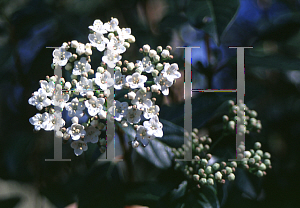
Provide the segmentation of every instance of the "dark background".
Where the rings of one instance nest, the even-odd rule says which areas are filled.
[[[99,185],[87,196],[81,193],[92,184],[97,184],[93,177],[99,178],[108,167],[99,167],[101,171],[88,172],[93,159],[75,156],[68,145],[63,147],[64,157],[71,158],[72,162],[45,163],[44,158],[53,158],[53,134],[49,132],[33,132],[33,127],[27,120],[38,112],[36,108],[27,104],[31,94],[38,89],[40,80],[54,73],[51,68],[52,58],[52,50],[45,47],[60,46],[63,42],[75,40],[87,43],[88,27],[96,19],[100,19],[104,22],[109,21],[112,16],[118,18],[121,27],[130,27],[137,40],[122,58],[134,61],[142,58],[137,49],[147,43],[153,48],[169,45],[173,47],[174,59],[183,70],[183,50],[174,48],[178,46],[198,46],[202,48],[193,50],[193,89],[236,89],[236,49],[228,49],[228,46],[253,46],[254,48],[245,50],[245,75],[246,89],[245,102],[248,107],[257,111],[263,127],[261,134],[251,136],[248,142],[249,146],[256,141],[260,141],[264,150],[272,154],[272,168],[262,180],[250,175],[245,176],[251,182],[253,187],[242,180],[237,180],[225,194],[219,193],[219,200],[223,197],[228,199],[221,204],[225,207],[299,207],[298,198],[299,183],[300,135],[300,35],[299,31],[300,21],[300,2],[295,0],[240,0],[240,6],[232,21],[222,16],[224,11],[231,12],[230,5],[214,3],[218,31],[212,31],[210,27],[204,24],[203,17],[206,11],[197,4],[202,1],[140,0],[114,0],[110,1],[94,0],[85,1],[79,0],[2,0],[0,4],[0,133],[0,177],[4,180],[11,180],[30,184],[57,207],[63,207],[76,201],[80,196],[89,197],[95,204],[98,199],[90,195],[102,193],[107,187],[116,196],[115,190],[122,191],[118,186],[118,178],[112,183],[100,180]],[[193,126],[208,132],[212,138],[218,137],[222,113],[214,114],[215,110],[225,100],[235,96],[231,94],[203,95],[193,98]],[[181,79],[172,89],[169,97],[163,98],[160,117],[183,127],[183,80]],[[19,200],[11,198],[11,201],[4,200],[0,201],[0,207],[12,207]],[[213,154],[221,155],[228,142],[223,141]],[[178,140],[164,140],[170,146],[178,147]],[[228,1],[231,6],[238,1]],[[100,58],[95,57],[95,63],[100,62]]]

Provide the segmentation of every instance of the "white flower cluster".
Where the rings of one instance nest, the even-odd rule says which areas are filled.
[[[77,156],[88,149],[87,142],[96,143],[100,146],[101,153],[106,150],[106,140],[101,138],[101,131],[105,127],[104,123],[108,112],[113,115],[115,120],[122,123],[123,128],[129,125],[134,125],[137,133],[135,141],[163,136],[162,125],[159,121],[158,114],[160,109],[158,105],[154,105],[156,100],[152,95],[162,93],[165,95],[169,95],[169,87],[173,84],[174,80],[182,76],[178,71],[178,65],[165,62],[173,58],[170,54],[171,47],[169,45],[165,50],[160,46],[155,50],[151,49],[149,45],[145,45],[139,50],[145,56],[135,63],[126,61],[121,62],[122,57],[121,54],[125,52],[135,40],[130,28],[120,28],[118,19],[112,18],[110,22],[104,23],[99,20],[95,20],[92,26],[88,26],[91,32],[88,37],[90,43],[83,44],[75,40],[67,43],[63,43],[61,47],[53,51],[53,62],[52,67],[60,67],[72,73],[71,78],[69,81],[53,76],[40,81],[40,87],[27,102],[41,111],[44,107],[46,112],[42,114],[39,113],[29,119],[35,130],[43,129],[47,131],[55,130],[56,136],[68,140],[70,137],[73,141],[71,146]],[[112,86],[116,90],[128,90],[125,96],[128,102],[121,102],[115,99],[114,104],[111,108],[107,109],[107,99],[110,95],[110,89]],[[97,50],[103,53],[102,62],[95,73],[90,64],[93,50]],[[61,111],[67,111],[69,117],[71,117],[72,123],[71,127],[65,128],[65,122],[61,115]],[[79,119],[87,119],[85,123],[80,124]],[[109,69],[114,69],[115,74],[111,74]]]

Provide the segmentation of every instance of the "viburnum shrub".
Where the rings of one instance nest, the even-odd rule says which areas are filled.
[[[163,136],[163,125],[159,121],[158,114],[160,109],[153,94],[169,95],[169,88],[181,75],[178,71],[178,65],[168,63],[173,57],[169,52],[173,49],[168,45],[165,50],[159,45],[155,51],[145,44],[140,50],[143,55],[143,59],[132,62],[126,60],[122,61],[122,54],[136,41],[129,28],[120,28],[118,19],[112,17],[109,22],[105,23],[98,19],[94,21],[93,25],[89,26],[90,32],[88,36],[89,43],[84,44],[74,40],[69,42],[54,50],[52,68],[54,69],[58,67],[71,72],[71,78],[68,82],[62,77],[55,75],[40,81],[40,87],[28,101],[40,111],[44,110],[43,114],[39,113],[29,119],[35,130],[55,131],[55,135],[65,140],[72,139],[71,146],[74,150],[75,155],[80,155],[88,149],[87,142],[96,143],[100,146],[100,152],[106,151],[106,139],[101,137],[101,131],[104,131],[108,113],[114,116],[114,120],[121,123],[123,127],[134,125],[136,132],[136,138],[132,143],[133,147],[137,147],[140,140],[150,140],[154,138]],[[111,87],[118,91],[123,90],[128,90],[124,97],[126,101],[115,100],[111,108],[107,107]],[[94,50],[101,52],[96,55],[102,55],[102,61],[95,72],[91,67],[91,60]],[[62,117],[62,111],[67,111],[72,123],[70,127],[65,127],[65,121]],[[114,74],[110,73],[108,69],[113,69]],[[79,119],[85,121],[79,123]]]

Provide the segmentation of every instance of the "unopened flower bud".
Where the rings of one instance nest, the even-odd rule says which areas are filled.
[[[154,77],[158,76],[159,72],[159,71],[155,69],[155,70],[152,71],[152,76]]]
[[[87,91],[87,92],[86,94],[87,98],[91,99],[89,98],[93,98],[91,97],[95,94],[94,93],[93,91]]]
[[[262,177],[264,175],[262,171],[260,170],[258,170],[256,174],[258,177]]]
[[[134,66],[134,64],[135,63],[131,62],[127,64],[127,68],[129,71],[133,70]]]
[[[228,123],[228,127],[230,130],[234,130],[235,128],[235,122],[233,121],[229,121]]]
[[[201,178],[199,181],[201,185],[205,185],[207,182],[206,178]]]
[[[109,38],[107,39],[110,39],[116,36],[114,34],[112,31],[111,33],[109,33],[107,37]]]
[[[261,148],[261,143],[259,142],[255,142],[254,146],[254,150],[255,149],[257,150]]]
[[[250,158],[248,161],[249,166],[250,165],[254,165],[255,163],[255,159],[254,158]]]
[[[231,167],[228,167],[228,166],[224,169],[226,170],[226,174],[229,174],[233,172]]]
[[[130,43],[128,42],[124,42],[124,44],[123,44],[125,48],[128,48],[126,49],[130,48]]]
[[[198,174],[194,174],[193,177],[194,182],[195,181],[199,181],[200,177]]]
[[[135,99],[136,93],[133,91],[132,91],[128,93],[128,99],[132,100]]]
[[[228,180],[231,181],[235,180],[235,175],[232,173],[231,172],[228,176]]]
[[[212,172],[212,167],[211,166],[207,166],[205,170],[206,175],[207,174],[211,174]]]
[[[156,69],[159,71],[160,71],[164,68],[163,64],[159,63],[156,65]]]
[[[97,69],[97,72],[102,73],[100,74],[104,73],[105,69],[103,67],[99,66]]]
[[[70,90],[72,86],[70,82],[66,82],[64,85],[64,89],[69,90]]]
[[[149,52],[149,56],[152,57],[156,56],[157,54],[158,53],[154,50],[152,48]]]
[[[135,41],[135,37],[133,35],[129,35],[128,40],[129,43],[134,43]]]
[[[161,54],[162,57],[165,58],[169,57],[170,54],[168,50],[163,50]]]
[[[72,48],[76,48],[80,45],[79,44],[77,40],[72,40],[71,42],[71,46]]]
[[[153,58],[154,63],[155,62],[159,62],[160,60],[160,56],[159,55],[155,55]]]
[[[214,163],[212,167],[214,171],[218,170],[220,168],[220,164],[218,163]]]
[[[210,185],[214,185],[214,180],[212,178],[208,178],[210,179],[207,179],[207,184]]]
[[[257,163],[259,160],[260,162],[261,158],[259,155],[256,155],[253,157]]]
[[[157,48],[157,52],[160,53],[161,53],[163,49],[162,46],[158,46]]]
[[[150,49],[150,46],[147,44],[143,46],[143,50],[145,53],[149,53]]]
[[[222,178],[222,173],[219,171],[215,173],[215,179],[217,180],[221,180]]]
[[[271,154],[269,152],[265,152],[263,157],[266,159],[270,159],[271,158]]]

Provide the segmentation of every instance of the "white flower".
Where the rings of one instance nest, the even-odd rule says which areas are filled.
[[[117,31],[119,28],[118,23],[119,25],[119,22],[117,18],[112,18],[110,22],[104,24],[104,28],[108,31],[111,32]]]
[[[49,114],[49,118],[47,122],[45,124],[44,128],[46,131],[50,131],[54,130],[59,131],[61,127],[63,127],[65,125],[65,121],[62,118],[62,117],[61,113],[57,112],[53,114]]]
[[[41,110],[44,108],[42,107],[46,107],[50,105],[51,105],[51,101],[48,97],[47,99],[47,94],[45,90],[41,88],[38,91],[34,92],[33,96],[28,100],[28,102],[30,105],[37,106],[35,107],[39,110]]]
[[[89,30],[90,29],[97,33],[104,34],[108,32],[106,31],[104,26],[101,20],[97,19],[96,19],[93,24],[93,26],[89,26]]]
[[[34,116],[29,119],[29,121],[33,126],[34,124],[34,128],[37,132],[38,131],[42,128],[43,129],[47,122],[49,118],[48,113],[46,112],[42,114],[38,113]]]
[[[58,64],[60,66],[65,66],[67,63],[69,59],[72,55],[72,53],[66,51],[66,47],[64,45],[59,48],[54,50],[52,54],[53,56],[53,62],[54,64]]]
[[[160,88],[158,85],[151,85],[151,92],[158,92]]]
[[[126,80],[132,89],[139,88],[140,88],[144,87],[144,83],[147,81],[147,77],[144,75],[138,74],[140,73],[135,72],[132,76],[130,75],[129,74],[126,78]]]
[[[145,109],[143,113],[143,114],[146,119],[151,119],[152,117],[157,115],[160,110],[159,106],[158,105],[154,105],[150,107]]]
[[[168,95],[169,93],[169,88],[173,83],[170,81],[165,77],[161,74],[159,76],[155,77],[154,76],[154,81],[158,86],[160,90],[161,90],[164,95]]]
[[[76,83],[76,86],[79,91],[80,91],[80,95],[82,96],[86,96],[86,95],[88,91],[92,91],[94,90],[93,86],[93,82],[92,79],[89,79],[85,77],[81,77],[80,82]]]
[[[75,155],[78,156],[82,154],[84,150],[85,152],[88,148],[87,144],[83,141],[79,140],[77,141],[73,141],[71,144],[71,146],[74,150]]]
[[[116,71],[114,75],[114,82],[115,80],[114,88],[118,90],[122,89],[123,85],[126,83],[126,79],[124,78],[127,77],[120,72],[121,71]]]
[[[162,127],[163,127],[162,123],[159,122],[158,116],[154,116],[148,121],[144,121],[143,125],[145,126],[143,127],[147,128],[147,131],[148,135],[158,137],[162,137],[163,135]]]
[[[177,79],[181,77],[181,73],[178,70],[178,65],[176,63],[169,65],[171,64],[167,63],[164,65],[164,69],[161,72],[165,78],[166,77],[169,81],[173,82],[174,79]]]
[[[168,50],[164,49],[161,54],[162,57],[165,58],[169,57],[170,54]]]
[[[106,71],[102,74],[98,72],[96,73],[95,82],[102,90],[106,90],[110,87],[114,85],[114,80],[111,76],[110,72]]]
[[[120,121],[121,121],[123,117],[127,115],[128,107],[128,103],[126,102],[122,102],[122,103],[117,100],[115,100],[115,112],[114,116],[115,120]]]
[[[118,28],[117,31],[118,35],[120,40],[123,41],[129,38],[131,33],[131,29],[129,28],[121,28],[123,29]]]
[[[106,45],[109,41],[108,39],[103,36],[103,34],[99,33],[92,33],[94,34],[89,34],[88,37],[89,41],[90,41],[92,46],[97,48],[98,51],[102,51],[104,50]]]
[[[146,139],[150,139],[149,140],[156,138],[155,137],[148,134],[148,132],[147,128],[142,125],[139,125],[137,129],[137,131],[136,135],[138,140]]]
[[[94,96],[92,96],[92,98],[88,100],[85,101],[85,105],[88,110],[88,112],[90,116],[94,116],[98,114],[103,108],[104,102],[105,104],[105,99],[103,98],[98,98]]]
[[[73,117],[75,116],[80,118],[81,117],[83,116],[83,111],[85,107],[83,103],[81,102],[79,102],[78,98],[74,98],[71,102],[66,104],[66,109],[68,112],[68,116]]]
[[[152,102],[151,99],[152,93],[150,92],[142,93],[139,89],[139,92],[138,90],[135,97],[136,98],[131,101],[132,104],[137,105],[137,108],[143,110],[148,108],[152,106]]]
[[[86,128],[86,134],[84,138],[84,140],[87,144],[89,142],[93,143],[97,143],[98,141],[98,137],[100,136],[101,132],[93,126],[90,126]]]
[[[91,67],[92,66],[88,63],[86,58],[84,57],[80,57],[82,58],[78,61],[75,61],[74,63],[74,67],[72,73],[74,75],[81,75],[85,72],[88,73],[90,71]]]
[[[125,46],[124,45],[124,41],[119,41],[116,37],[112,37],[107,45],[108,50],[112,51],[117,54],[120,54],[125,52],[126,50]]]
[[[138,109],[136,109],[131,106],[128,107],[127,115],[126,117],[128,122],[131,123],[138,123],[141,119],[140,117],[142,113],[142,111]]]
[[[142,63],[144,70],[142,70],[148,73],[151,73],[154,69],[155,67],[152,63],[149,57],[147,56],[142,59]]]
[[[60,90],[56,90],[56,91],[52,98],[52,103],[55,107],[55,109],[59,111],[64,110],[62,109],[66,106],[66,102],[68,102],[69,98],[69,94],[67,94],[64,92]],[[59,84],[58,86],[60,86]]]
[[[52,96],[55,89],[55,83],[52,81],[48,82],[44,80],[41,80],[40,83],[41,88],[45,90],[47,96],[51,97]]]
[[[67,133],[72,136],[70,137],[74,140],[79,140],[81,136],[85,136],[86,132],[84,129],[84,126],[76,123],[74,123],[70,126],[72,127],[67,128]]]
[[[102,57],[102,61],[106,63],[109,66],[107,67],[113,68],[115,67],[117,62],[120,60],[121,60],[122,56],[117,53],[113,50],[107,50],[104,52],[104,56]]]

